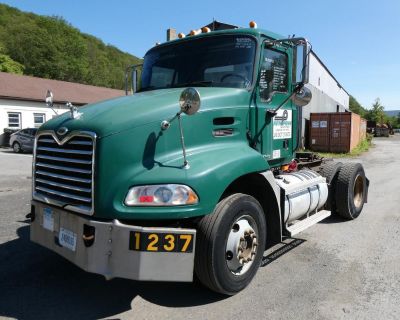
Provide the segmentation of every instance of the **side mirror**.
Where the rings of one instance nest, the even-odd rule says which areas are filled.
[[[294,53],[295,64],[296,68],[295,67],[294,81],[296,84],[299,83],[305,84],[309,82],[309,59],[311,51],[311,47],[308,41],[304,39],[295,46]]]
[[[302,107],[306,105],[310,102],[312,98],[312,94],[310,90],[306,87],[303,86],[299,91],[292,96],[292,101],[296,106],[301,107]]]
[[[179,103],[181,111],[182,112],[188,115],[192,115],[196,113],[200,108],[200,95],[198,91],[194,88],[189,87],[184,90],[183,90],[180,96]]]
[[[138,82],[138,68],[143,66],[140,64],[138,65],[133,65],[126,68],[125,73],[125,94],[128,95],[128,92],[133,91],[133,93],[137,92]],[[129,82],[129,77],[131,77],[131,82]]]
[[[48,90],[47,91],[46,95],[45,100],[47,107],[48,107],[52,108],[53,106],[53,95],[52,91]]]
[[[137,81],[138,71],[137,69],[133,69],[132,72],[132,89],[133,93],[137,92]]]

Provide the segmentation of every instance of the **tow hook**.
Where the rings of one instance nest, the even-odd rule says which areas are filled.
[[[95,240],[95,227],[84,224],[84,226],[82,238],[85,246],[88,247],[92,246]]]

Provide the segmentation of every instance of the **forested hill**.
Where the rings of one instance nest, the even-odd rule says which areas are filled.
[[[124,87],[124,76],[125,68],[129,65],[139,63],[140,59],[136,57],[121,51],[113,46],[105,44],[100,40],[90,35],[82,33],[60,17],[48,17],[24,12],[0,3],[0,71],[24,74],[40,77],[121,89]]]

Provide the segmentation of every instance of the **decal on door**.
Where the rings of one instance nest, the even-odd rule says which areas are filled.
[[[281,109],[279,110],[278,110],[276,115],[273,119],[273,139],[287,139],[292,137],[292,110],[289,110]]]

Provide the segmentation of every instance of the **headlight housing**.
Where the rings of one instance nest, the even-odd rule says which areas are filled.
[[[149,185],[132,187],[129,191],[125,199],[125,205],[130,206],[175,206],[197,204],[198,202],[198,196],[191,188],[185,185],[173,184],[165,184],[161,185]]]

